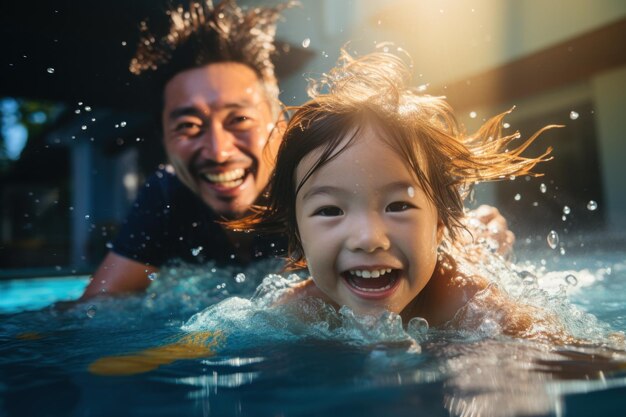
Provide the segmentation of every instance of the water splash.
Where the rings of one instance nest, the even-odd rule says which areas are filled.
[[[295,275],[284,277],[272,274],[266,277],[251,299],[232,297],[210,307],[190,318],[181,328],[185,331],[206,331],[210,329],[225,329],[229,342],[241,346],[265,344],[295,341],[309,338],[340,341],[360,346],[382,343],[403,343],[414,352],[419,352],[418,336],[420,340],[428,326],[425,321],[415,320],[408,330],[403,329],[402,320],[399,315],[386,311],[372,315],[357,315],[348,307],[341,307],[338,311],[332,306],[317,298],[298,296],[285,301],[285,296],[293,292],[295,288],[302,284],[303,279]]]

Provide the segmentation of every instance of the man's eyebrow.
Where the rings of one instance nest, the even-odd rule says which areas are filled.
[[[194,106],[187,106],[174,109],[170,112],[168,116],[170,120],[173,120],[180,117],[185,116],[203,116],[205,112]],[[240,102],[228,102],[223,104],[211,106],[212,110],[217,111],[224,109],[245,109],[256,108],[257,104],[245,100]]]
[[[196,116],[200,117],[204,113],[195,107],[191,106],[187,106],[185,107],[181,107],[173,109],[169,114],[168,117],[170,120],[174,120],[180,117],[185,116]]]

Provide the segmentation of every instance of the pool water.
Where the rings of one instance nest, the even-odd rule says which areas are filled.
[[[327,415],[350,416],[518,416],[623,416],[626,399],[626,352],[610,332],[626,331],[626,261],[622,252],[605,251],[598,255],[578,255],[574,270],[571,264],[552,264],[552,272],[527,265],[543,293],[559,314],[568,315],[573,330],[587,336],[587,345],[555,346],[546,342],[511,339],[488,331],[463,332],[428,329],[418,325],[405,329],[391,313],[376,318],[355,316],[348,310],[335,311],[309,300],[272,309],[265,308],[267,294],[290,285],[290,277],[267,276],[262,289],[250,300],[267,271],[276,270],[277,264],[260,264],[245,270],[178,266],[162,272],[146,294],[97,300],[61,312],[41,307],[54,301],[78,297],[87,279],[14,280],[0,285],[0,415],[11,416],[322,416]],[[303,315],[314,318],[308,322],[297,318]]]

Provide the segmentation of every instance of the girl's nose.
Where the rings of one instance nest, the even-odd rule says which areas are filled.
[[[377,214],[376,215],[365,216],[357,221],[351,223],[350,230],[350,234],[346,242],[347,247],[352,251],[362,251],[367,253],[371,253],[380,250],[388,250],[390,247],[390,241],[384,223]]]

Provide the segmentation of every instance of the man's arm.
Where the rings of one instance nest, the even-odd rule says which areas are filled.
[[[482,205],[474,210],[469,212],[465,223],[472,235],[462,233],[460,239],[465,242],[470,243],[479,238],[485,238],[492,239],[499,244],[497,252],[501,255],[507,255],[511,253],[515,242],[515,236],[513,232],[509,230],[506,219],[500,213],[497,208],[486,205]]]
[[[94,274],[91,281],[78,301],[84,301],[95,296],[106,294],[115,294],[141,291],[146,289],[150,285],[151,281],[148,276],[152,273],[158,272],[158,268],[138,262],[117,254],[110,251]]]

